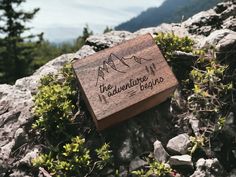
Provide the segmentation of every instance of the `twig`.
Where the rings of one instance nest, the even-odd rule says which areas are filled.
[[[88,177],[93,171],[98,162],[99,161],[95,162],[92,168],[84,177]]]
[[[39,167],[39,169],[43,174],[45,177],[52,177],[43,167]]]

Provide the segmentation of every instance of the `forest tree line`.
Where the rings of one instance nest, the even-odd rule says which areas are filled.
[[[81,36],[80,36],[72,42],[62,43],[58,44],[52,43],[44,39],[43,33],[37,34],[31,34],[30,31],[31,28],[27,27],[27,23],[31,21],[35,16],[35,14],[41,9],[37,8],[30,11],[26,11],[22,9],[20,5],[26,2],[26,0],[0,0],[0,83],[7,83],[12,84],[18,79],[31,74],[38,68],[46,63],[50,60],[62,54],[67,53],[75,52],[81,48],[85,43],[86,39],[93,33],[87,25],[83,28],[83,32]],[[112,30],[107,27],[104,31],[105,32]]]

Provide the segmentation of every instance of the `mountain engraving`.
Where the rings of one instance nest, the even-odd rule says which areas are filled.
[[[141,64],[145,61],[149,61],[153,59],[148,59],[141,57],[136,56],[134,55],[130,57],[119,57],[113,53],[111,53],[108,58],[103,61],[102,65],[98,67],[97,74],[97,78],[95,86],[97,86],[99,79],[100,78],[105,79],[105,74],[108,73],[109,73],[109,68],[117,72],[123,73],[127,73],[126,72],[121,70],[117,68],[114,61],[117,60],[121,63],[126,67],[130,68],[130,66],[125,62],[128,60],[132,60],[136,62],[137,63]]]

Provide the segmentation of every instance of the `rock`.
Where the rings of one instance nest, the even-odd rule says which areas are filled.
[[[236,177],[236,169],[233,169],[229,174],[227,177]]]
[[[223,39],[228,35],[232,33],[232,31],[228,29],[219,29],[221,30],[217,30],[213,32],[203,40],[200,44],[200,48],[213,46],[217,46],[219,42]]]
[[[121,161],[127,162],[131,160],[133,156],[133,153],[132,142],[130,138],[128,138],[124,140],[123,144],[118,151],[118,156]]]
[[[200,158],[196,163],[196,168],[195,172],[189,177],[221,177],[226,176],[226,175],[222,167],[219,162],[216,158],[212,159],[206,159]]]
[[[190,36],[191,38],[191,34],[188,31],[183,25],[175,23],[167,24],[168,23],[165,23],[161,24],[162,25],[156,27],[152,27],[141,29],[135,32],[134,35],[137,36],[135,35],[140,35],[148,33],[152,34],[161,33],[161,32],[164,33],[174,33],[176,35],[181,36],[179,37]]]
[[[188,116],[187,119],[189,120],[189,124],[190,124],[193,131],[195,135],[195,136],[199,136],[200,135],[199,131],[200,129],[199,124],[199,120],[192,114]]]
[[[233,112],[230,112],[228,116],[226,118],[225,124],[223,128],[223,133],[226,134],[227,137],[230,138],[235,139],[236,137],[236,120],[235,116]]]
[[[95,52],[92,47],[88,45],[84,45],[80,50],[75,53],[74,59],[81,59],[89,55],[91,55],[95,53]]]
[[[236,62],[235,57],[236,59],[236,52],[235,54],[236,48],[236,32],[232,31],[229,31],[229,33],[217,43],[216,48],[217,51],[216,56],[218,60],[222,60],[222,59],[226,61],[226,62],[232,64],[230,65],[234,65]]]
[[[113,177],[115,177],[115,174],[114,176],[116,169],[110,168],[105,168],[102,173],[102,176]]]
[[[183,134],[181,134],[169,140],[167,144],[167,149],[172,152],[175,153],[179,154],[183,154],[187,153],[189,145],[190,145],[190,141],[189,136],[185,133]]]
[[[173,62],[172,65],[174,69],[175,74],[178,80],[182,80],[187,78],[188,74],[192,69],[194,62],[200,57],[191,53],[188,53],[180,51],[174,51],[172,55]]]
[[[234,59],[236,56],[235,52],[232,52],[236,50],[236,32],[233,31],[228,29],[220,29],[222,30],[217,30],[213,32],[200,43],[200,47],[207,47],[214,46],[217,52],[216,51],[216,55],[217,59],[222,60],[220,61],[224,60],[233,65],[233,63],[236,63],[236,62]]]
[[[225,2],[219,3],[214,9],[206,10],[208,11],[203,11],[193,16],[182,23],[187,30],[188,28],[188,32],[192,34],[195,34],[207,36],[212,32],[216,30],[224,28],[224,29],[229,28],[227,29],[235,30],[235,23],[236,17],[235,19],[236,7],[235,2],[227,1],[229,2]]]
[[[235,19],[236,15],[236,6],[235,2],[231,2],[229,1],[225,3],[224,2],[224,6],[228,6],[227,7],[220,15],[221,15],[221,19],[224,20],[228,18],[229,17],[234,17]]]
[[[12,170],[14,171],[8,176],[11,177],[29,177],[31,176],[26,175],[26,173],[16,169]]]
[[[218,52],[226,52],[226,51],[231,49],[232,50],[236,49],[234,48],[233,48],[236,43],[236,32],[230,30],[222,29],[224,30],[219,30],[213,33],[209,36],[209,38],[214,36],[215,34],[218,35],[218,36],[215,36],[217,40],[217,37],[219,36],[220,38],[221,34],[225,34],[225,36],[219,40],[216,46],[216,49],[220,51]]]
[[[27,142],[28,138],[28,137],[25,132],[23,128],[20,128],[16,130],[14,137],[15,141],[15,146],[14,144],[15,148],[21,147],[20,146]]]
[[[25,138],[24,130],[22,127],[26,126],[30,121],[33,117],[31,111],[33,104],[32,100],[32,96],[29,90],[21,90],[13,86],[4,84],[0,86],[0,105],[4,105],[4,110],[0,115],[0,171],[8,166],[11,152],[19,147],[24,142]]]
[[[128,172],[126,168],[124,167],[126,166],[120,166],[119,169],[119,177],[127,177],[128,176]]]
[[[172,166],[191,166],[192,168],[193,164],[192,159],[190,155],[174,155],[176,156],[171,156],[169,160],[169,164]]]
[[[222,25],[222,28],[225,29],[229,29],[233,31],[236,31],[236,18],[231,16],[225,20],[224,21]]]
[[[198,56],[191,53],[188,53],[180,51],[174,51],[172,55],[174,55],[172,57],[176,59],[180,59],[186,61],[184,60],[191,62],[189,63],[193,63],[197,58],[198,60]]]
[[[157,161],[162,162],[166,162],[168,160],[169,156],[169,154],[167,153],[162,145],[163,144],[159,141],[157,139],[154,143],[154,157]]]
[[[31,76],[23,78],[17,80],[15,84],[15,88],[21,90],[29,91],[32,93],[30,94],[35,94],[37,92],[37,88],[39,84],[40,79],[44,76],[50,74],[55,74],[67,63],[68,63],[73,60],[73,59],[75,55],[73,54],[64,54],[48,62],[48,63],[41,67]]]
[[[132,35],[132,33],[125,31],[113,31],[103,34],[99,35],[95,35],[91,36],[86,40],[86,44],[93,47],[94,50],[97,51],[110,47],[111,47],[120,43],[126,40],[130,39],[134,37],[134,35]]]
[[[25,165],[25,164],[30,166],[31,164],[32,159],[36,158],[38,156],[39,150],[40,149],[36,148],[26,154],[21,160],[20,160],[18,165]]]
[[[211,9],[207,11],[203,11],[199,13],[188,19],[184,22],[183,23],[184,26],[190,30],[188,30],[192,35],[192,33],[196,34],[203,35],[207,36],[208,35],[215,29],[221,28],[220,27],[221,23],[222,23],[220,19],[220,15],[216,13],[213,9]]]
[[[169,103],[167,102],[164,104],[160,105],[138,115],[122,124],[115,126],[110,129],[105,130],[106,135],[106,139],[110,142],[111,147],[114,147],[113,152],[116,156],[114,158],[123,162],[124,161],[129,163],[134,157],[139,156],[145,152],[153,151],[153,144],[159,136],[161,141],[165,143],[173,136],[173,125],[169,123],[171,118],[169,112]],[[123,145],[127,142],[127,139],[131,139],[129,141],[131,145],[132,151],[132,159],[124,160],[121,155],[122,149],[127,145]]]
[[[227,4],[225,3],[219,3],[212,9],[218,14],[219,14],[226,10],[227,8]]]
[[[138,157],[137,157],[131,161],[129,165],[129,171],[131,172],[135,170],[137,170],[146,165],[147,165],[147,162],[143,160]]]

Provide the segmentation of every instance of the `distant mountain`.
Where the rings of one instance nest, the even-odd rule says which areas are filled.
[[[211,8],[215,5],[224,0],[166,0],[160,7],[156,7],[150,8],[143,12],[139,15],[126,22],[123,23],[114,28],[117,30],[126,30],[132,32],[136,31],[142,28],[148,27],[152,27],[157,26],[162,23],[181,22],[179,21],[184,20],[201,11],[210,9]]]

